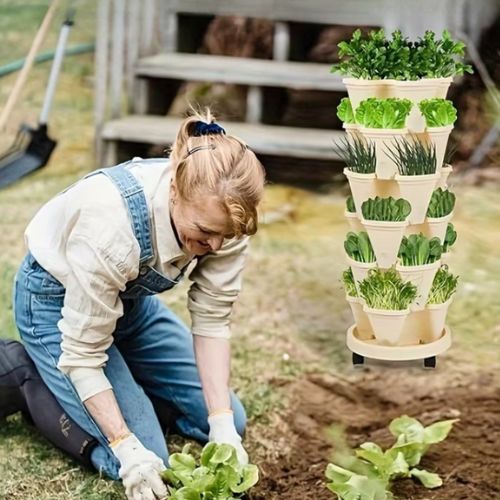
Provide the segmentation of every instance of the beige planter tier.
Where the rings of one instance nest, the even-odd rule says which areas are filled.
[[[429,203],[437,182],[441,175],[438,172],[433,174],[406,176],[396,174],[395,179],[399,185],[399,189],[402,198],[406,199],[411,204],[411,212],[408,218],[409,224],[419,224],[424,223]]]
[[[354,123],[343,123],[343,125],[342,125],[346,132],[349,137],[354,138],[358,137],[359,135],[358,131],[360,126],[358,124]]]
[[[435,341],[440,338],[443,329],[445,325],[446,318],[449,307],[454,297],[451,297],[448,301],[442,304],[435,304],[427,305],[424,310],[424,321],[425,327],[422,332],[422,341],[425,343],[430,343]]]
[[[411,311],[417,311],[421,310],[425,307],[432,285],[435,275],[441,264],[439,260],[435,262],[428,264],[416,266],[404,266],[398,263],[396,269],[404,281],[411,281],[417,288],[417,297],[411,306]]]
[[[375,198],[376,194],[376,177],[375,173],[371,174],[364,174],[352,172],[348,168],[344,168],[343,172],[348,180],[358,216],[358,217],[362,218],[361,207],[363,202],[370,198]]]
[[[382,98],[388,97],[390,81],[386,80],[374,80],[350,78],[343,78],[343,83],[345,84],[352,108],[355,112],[361,101],[371,97]]]
[[[441,171],[441,175],[436,185],[436,189],[439,188],[445,189],[449,186],[448,185],[447,183],[449,175],[453,172],[453,168],[450,164],[446,164],[442,167]]]
[[[345,253],[347,263],[351,268],[354,278],[356,288],[359,296],[360,295],[359,282],[364,280],[367,276],[369,271],[377,267],[377,262],[369,263],[365,263],[356,261],[351,258]]]
[[[427,217],[424,226],[426,226],[426,232],[423,233],[427,236],[431,238],[437,236],[440,240],[442,244],[446,235],[446,231],[448,223],[452,218],[454,214],[453,210],[451,213],[444,217],[440,218],[431,218]]]
[[[393,147],[396,140],[407,135],[407,128],[397,129],[381,129],[360,127],[359,132],[366,140],[371,142],[375,145],[376,163],[376,174],[378,179],[393,179],[397,171],[397,166],[388,155],[389,148]]]
[[[367,315],[371,325],[373,332],[378,344],[383,345],[398,345],[400,340],[406,318],[410,312],[410,308],[400,311],[373,309],[364,304],[363,310]]]
[[[416,134],[418,140],[425,142],[427,144],[431,144],[435,145],[436,150],[437,172],[441,172],[443,165],[447,145],[450,134],[453,129],[453,125],[449,125],[444,127],[427,127],[425,132]]]
[[[451,252],[449,250],[446,252],[441,254],[441,264],[445,264],[449,265],[451,256]]]
[[[398,183],[393,179],[389,180],[385,180],[377,178],[375,182],[375,188],[376,196],[383,197],[381,198],[386,198],[391,196],[396,199],[400,198],[401,195]]]
[[[344,212],[344,216],[345,216],[348,222],[350,230],[354,232],[359,232],[364,230],[364,228],[355,212],[348,212],[346,209]]]
[[[350,306],[360,339],[365,340],[373,339],[374,337],[372,328],[367,315],[363,310],[363,300],[358,297],[353,297],[346,295],[346,299]]]
[[[361,222],[368,233],[376,258],[379,267],[385,269],[389,268],[396,263],[401,241],[408,223],[405,221],[394,222],[390,221],[373,221],[362,218]]]
[[[439,339],[433,342],[419,345],[397,346],[393,346],[379,345],[376,339],[370,340],[364,340],[360,339],[355,325],[353,325],[347,330],[346,343],[349,350],[363,356],[373,359],[393,361],[405,361],[423,359],[442,354],[451,347],[452,339],[451,332],[449,328],[445,326]]]
[[[421,113],[418,104],[421,100],[446,96],[449,87],[453,78],[436,78],[434,79],[423,79],[412,81],[401,81],[395,80],[391,81],[390,90],[390,97],[402,98],[409,99],[413,105],[407,120],[406,125],[410,132],[420,133],[425,131],[426,125],[425,118]]]
[[[412,345],[420,345],[422,336],[422,331],[426,328],[425,323],[426,318],[425,315],[425,311],[413,311],[411,310],[404,324],[404,325],[400,340],[399,345],[407,346]]]
[[[431,238],[437,236],[440,240],[442,244],[446,234],[446,230],[448,223],[452,218],[454,213],[453,211],[448,215],[441,218],[432,218],[426,217],[426,218],[423,224],[411,224],[406,227],[405,234],[407,236],[413,234],[423,233],[426,237]]]

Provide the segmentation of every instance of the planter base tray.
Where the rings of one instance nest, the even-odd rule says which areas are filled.
[[[381,360],[396,361],[406,361],[430,358],[438,355],[448,350],[452,343],[451,336],[451,332],[448,326],[445,326],[441,337],[437,340],[431,343],[414,345],[398,346],[394,346],[378,345],[375,339],[367,340],[360,340],[357,335],[356,325],[353,325],[348,329],[346,342],[349,349],[354,353],[364,357]]]

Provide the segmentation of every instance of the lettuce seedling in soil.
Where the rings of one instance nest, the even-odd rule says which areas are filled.
[[[396,480],[404,478],[414,478],[418,480],[427,488],[436,488],[442,485],[442,480],[439,475],[416,467],[431,445],[441,442],[446,438],[457,420],[447,420],[438,422],[425,427],[417,420],[405,415],[393,420],[389,426],[389,430],[396,440],[393,446],[384,451],[378,444],[371,442],[366,442],[360,445],[355,451],[355,456],[351,461],[351,470],[335,464],[328,464],[325,476],[331,481],[326,486],[342,500],[389,500],[394,498],[391,489],[392,483]]]
[[[171,500],[234,500],[242,497],[242,495],[258,482],[259,475],[257,466],[252,464],[241,466],[238,461],[234,447],[224,444],[209,443],[202,449],[199,466],[196,460],[189,452],[189,445],[185,446],[181,453],[172,454],[169,459],[170,468],[162,473],[163,480],[167,483]]]

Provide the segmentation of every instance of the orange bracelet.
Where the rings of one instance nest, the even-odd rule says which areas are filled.
[[[128,432],[109,442],[109,446],[112,448],[117,445],[121,442],[128,438],[128,437],[132,435],[132,432]]]
[[[211,417],[217,415],[226,413],[233,414],[233,411],[230,409],[219,409],[221,410],[216,410],[210,413],[209,412],[209,417]]]

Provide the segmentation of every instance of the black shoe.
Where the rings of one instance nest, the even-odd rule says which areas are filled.
[[[29,414],[24,396],[21,390],[21,386],[26,378],[26,374],[33,371],[34,366],[23,345],[17,341],[0,339],[0,420],[19,411]]]

